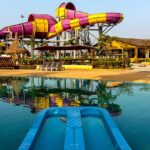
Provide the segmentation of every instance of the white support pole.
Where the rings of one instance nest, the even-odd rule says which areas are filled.
[[[73,51],[74,56],[73,56],[75,60],[76,58],[76,50]]]
[[[56,58],[59,59],[60,53],[59,55],[59,50],[57,50],[56,54]]]

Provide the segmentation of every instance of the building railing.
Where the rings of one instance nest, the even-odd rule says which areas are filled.
[[[0,68],[15,68],[16,67],[16,63],[15,60],[10,57],[0,57]]]

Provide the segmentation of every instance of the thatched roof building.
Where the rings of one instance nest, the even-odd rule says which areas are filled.
[[[142,39],[128,38],[116,38],[116,40],[130,45],[135,46],[139,48],[150,48],[150,39]]]
[[[6,47],[6,45],[4,43],[0,42],[0,54],[4,53],[4,51]]]
[[[110,37],[110,39],[108,41],[106,40],[105,44],[108,51],[110,51],[114,53],[115,54],[119,54],[123,56],[124,55],[128,57],[136,59],[141,58],[145,58],[149,59],[150,57],[150,39],[144,39],[128,38],[112,37]],[[94,47],[98,47],[98,44],[97,44],[95,45],[94,46]]]

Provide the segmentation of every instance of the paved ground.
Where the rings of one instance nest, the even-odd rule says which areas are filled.
[[[132,64],[132,68],[136,71],[150,71],[150,65],[145,66],[140,64]]]
[[[112,70],[106,69],[102,69],[84,70],[73,70],[55,71],[49,71],[31,70],[0,70],[0,76],[40,76],[49,77],[68,78],[79,78],[86,79],[105,80],[111,80],[122,81],[133,82],[137,82],[150,83],[150,67],[143,68],[141,67],[133,66],[134,69],[133,70],[129,69],[131,70],[124,69],[126,70],[120,69],[119,70],[113,69]]]

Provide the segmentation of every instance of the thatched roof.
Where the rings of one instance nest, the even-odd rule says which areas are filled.
[[[11,50],[7,49],[5,52],[5,54],[19,54],[23,53],[23,54],[27,52],[25,49],[17,49]]]
[[[127,38],[116,38],[115,40],[128,44],[141,48],[145,48],[150,47],[150,39],[141,39]]]
[[[0,42],[0,47],[5,47],[6,45],[4,43]]]
[[[28,51],[23,47],[19,47],[19,40],[20,39],[16,38],[9,47],[8,46],[5,52],[5,54],[18,54],[25,53]]]

